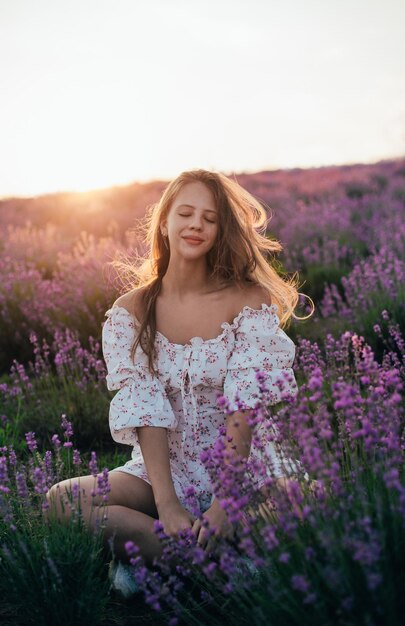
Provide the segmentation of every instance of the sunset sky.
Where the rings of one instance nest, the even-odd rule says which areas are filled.
[[[405,4],[404,0],[107,0],[0,0],[0,197],[34,195],[49,192],[87,190],[138,181],[173,178],[183,170],[198,167],[219,170],[227,174],[272,169],[366,162],[405,155]]]

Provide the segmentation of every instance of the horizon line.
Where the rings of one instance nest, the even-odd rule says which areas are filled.
[[[134,179],[126,182],[116,183],[101,187],[82,189],[75,189],[52,191],[45,191],[34,194],[8,195],[0,195],[0,202],[10,200],[19,200],[41,198],[46,196],[50,196],[74,194],[90,194],[105,191],[110,189],[127,187],[136,184],[141,185],[145,185],[153,183],[170,182],[174,177],[161,178],[155,177],[156,178]],[[274,172],[300,170],[311,170],[336,167],[376,165],[385,162],[390,162],[405,159],[405,154],[395,156],[387,157],[369,161],[357,161],[338,163],[330,163],[322,165],[281,167],[247,170],[229,173],[216,168],[212,171],[220,171],[229,177],[236,176],[249,176],[266,172]],[[192,170],[201,168],[189,168]]]

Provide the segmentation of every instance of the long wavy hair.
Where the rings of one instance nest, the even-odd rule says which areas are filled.
[[[133,312],[140,325],[131,348],[131,358],[134,359],[136,349],[139,343],[147,356],[150,372],[155,374],[156,301],[169,263],[170,251],[168,240],[163,237],[160,226],[166,218],[177,195],[185,184],[198,181],[205,184],[212,192],[218,213],[218,230],[216,241],[206,257],[210,280],[226,284],[233,284],[244,286],[248,283],[260,285],[267,290],[273,304],[277,305],[281,328],[288,325],[292,316],[299,320],[294,314],[299,298],[297,272],[290,278],[281,276],[281,270],[276,270],[275,254],[281,252],[283,247],[279,242],[266,236],[267,226],[270,220],[263,205],[241,186],[221,173],[200,169],[183,172],[166,187],[159,201],[149,207],[141,226],[147,248],[147,255],[137,257],[137,262],[115,261],[114,265],[126,279],[128,289],[142,288],[141,297],[143,305],[141,319]]]

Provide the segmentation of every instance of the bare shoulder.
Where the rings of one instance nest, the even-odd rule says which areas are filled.
[[[138,320],[142,317],[142,296],[144,289],[142,288],[135,288],[119,297],[115,302],[113,306],[119,306],[124,308],[130,313],[135,315]]]
[[[272,303],[271,297],[267,289],[257,284],[252,284],[237,288],[235,295],[235,306],[241,310],[245,306],[255,309],[261,309],[261,304],[271,305]]]

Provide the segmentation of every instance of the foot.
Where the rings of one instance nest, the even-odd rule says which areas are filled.
[[[249,584],[260,579],[260,569],[255,566],[252,560],[246,556],[242,556],[237,564],[235,573],[231,577],[231,582],[235,584],[241,584],[245,583]]]
[[[111,582],[111,589],[112,589],[120,594],[126,599],[136,594],[140,590],[134,578],[132,569],[130,566],[119,561],[112,560],[109,565],[109,578]]]

